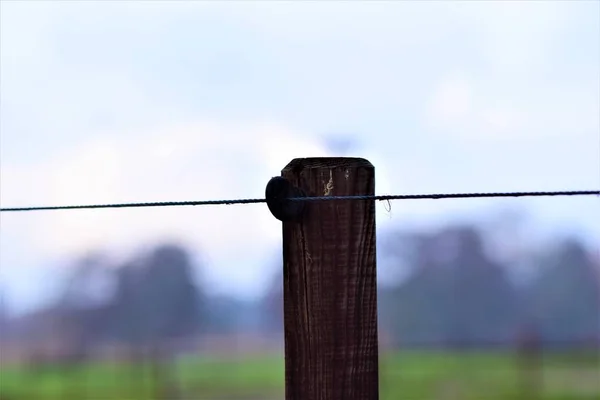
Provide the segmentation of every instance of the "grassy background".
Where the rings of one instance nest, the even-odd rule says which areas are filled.
[[[183,399],[281,400],[284,396],[284,365],[282,355],[227,360],[189,357],[164,367],[169,373],[156,372],[150,365],[96,364],[68,370],[51,367],[36,374],[24,369],[7,368],[0,371],[0,399],[15,400],[34,399],[145,400],[162,398]],[[494,399],[593,400],[600,400],[600,367],[597,354],[589,353],[544,354],[539,368],[529,368],[512,353],[471,353],[421,352],[404,352],[382,355],[380,359],[380,399],[385,400],[449,399],[474,400]]]

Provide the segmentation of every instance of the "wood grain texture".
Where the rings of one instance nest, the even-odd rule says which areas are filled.
[[[359,201],[307,202],[300,222],[283,222],[285,358],[286,400],[378,400],[378,354],[376,268],[375,207],[373,200]],[[375,190],[374,168],[368,161],[358,158],[310,158],[294,160],[283,169],[282,176],[306,192],[307,196],[373,195]]]

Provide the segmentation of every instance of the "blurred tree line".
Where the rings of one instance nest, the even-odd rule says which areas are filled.
[[[400,282],[390,285],[379,283],[379,323],[391,346],[438,346],[458,348],[481,346],[517,346],[521,340],[535,338],[540,344],[546,346],[579,345],[600,345],[600,261],[575,238],[566,238],[544,246],[540,251],[521,254],[511,259],[500,254],[496,258],[489,249],[491,240],[483,229],[467,224],[457,224],[432,232],[397,232],[387,235],[378,246],[393,269],[395,265],[409,266],[408,276]],[[280,274],[265,301],[267,322],[273,330],[282,326],[282,279]],[[527,276],[527,269],[536,271],[529,280],[514,280],[509,272],[511,263],[520,265],[523,270],[520,275]]]
[[[543,250],[542,254],[527,256],[519,262],[533,264],[538,273],[528,282],[518,286],[508,275],[508,266],[494,259],[486,249],[486,241],[481,231],[472,226],[454,226],[426,235],[409,235],[408,240],[413,250],[408,261],[415,271],[404,283],[387,291],[382,297],[382,323],[388,324],[394,340],[402,344],[433,344],[462,347],[477,345],[498,345],[513,344],[521,336],[537,335],[543,344],[556,345],[597,341],[600,336],[600,277],[598,267],[583,245],[574,239],[565,239]]]
[[[252,326],[252,318],[258,311],[252,304],[222,296],[207,296],[204,283],[198,281],[197,276],[202,267],[193,261],[191,254],[184,246],[176,243],[164,243],[139,254],[119,265],[112,265],[103,254],[90,254],[83,257],[74,264],[68,277],[55,301],[47,307],[11,320],[4,318],[0,308],[0,328],[5,338],[38,342],[54,337],[69,341],[69,346],[82,350],[103,343],[121,343],[136,347],[150,348],[160,343],[195,337],[202,334],[225,334],[239,331]]]
[[[473,225],[456,224],[431,232],[394,232],[385,236],[378,246],[391,267],[403,265],[410,271],[406,278],[395,284],[381,284],[379,295],[380,327],[393,345],[405,346],[424,345],[464,347],[480,345],[512,345],[519,336],[534,333],[547,345],[592,341],[597,343],[600,336],[600,270],[597,259],[578,241],[571,238],[558,241],[535,253],[528,253],[508,261],[489,250],[490,233]],[[115,341],[137,345],[154,343],[212,333],[223,334],[246,331],[281,334],[283,326],[282,311],[283,307],[281,271],[275,278],[266,296],[258,303],[247,303],[223,296],[217,297],[207,295],[205,285],[194,277],[203,266],[195,264],[186,248],[176,243],[159,245],[120,265],[112,266],[100,255],[88,255],[78,262],[57,301],[50,307],[8,324],[5,317],[0,318],[4,329],[14,336],[34,338],[59,332],[84,348],[91,344]],[[531,264],[539,272],[523,284],[511,279],[508,263]]]

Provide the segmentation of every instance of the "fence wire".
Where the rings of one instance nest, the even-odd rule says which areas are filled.
[[[363,201],[367,200],[378,201],[405,200],[427,200],[450,199],[487,198],[532,197],[580,196],[600,196],[600,190],[579,190],[575,191],[541,191],[474,193],[453,193],[398,195],[368,195],[346,196],[321,196],[288,198],[287,201],[304,201],[308,202],[321,201]],[[0,208],[0,212],[16,212],[62,210],[87,209],[122,208],[163,207],[186,206],[231,205],[265,203],[267,199],[257,199],[232,199],[189,201],[155,202],[127,203],[99,204],[54,206],[40,206],[22,207]]]

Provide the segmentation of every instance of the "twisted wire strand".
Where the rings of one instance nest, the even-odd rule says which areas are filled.
[[[503,192],[481,193],[451,193],[429,194],[397,195],[373,195],[339,196],[298,197],[286,199],[290,201],[359,201],[370,200],[379,201],[402,200],[422,200],[453,199],[482,198],[534,197],[567,196],[589,196],[591,195],[600,196],[600,190],[580,190],[578,191],[555,191]],[[0,212],[16,212],[62,210],[87,209],[122,208],[162,207],[189,206],[228,205],[266,203],[267,199],[232,199],[224,200],[185,201],[157,202],[125,203],[80,205],[54,206],[15,207],[7,208],[0,208]]]
[[[567,196],[576,196],[593,195],[600,196],[600,190],[591,190],[589,191],[552,191],[530,192],[502,192],[480,193],[452,193],[430,194],[400,195],[350,196],[330,196],[294,198],[289,199],[293,201],[315,201],[338,200],[376,200],[380,201],[393,200],[422,200],[453,199],[475,198],[532,197]]]

